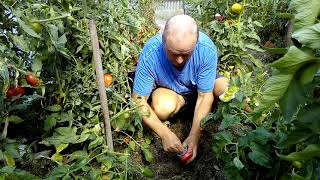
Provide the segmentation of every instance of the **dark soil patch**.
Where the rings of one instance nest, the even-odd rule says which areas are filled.
[[[138,153],[133,153],[133,161],[137,163],[147,165],[154,171],[155,175],[154,179],[168,179],[177,180],[181,179],[185,180],[206,179],[206,180],[217,179],[225,179],[223,173],[223,162],[215,157],[211,148],[212,140],[214,129],[212,128],[204,130],[203,135],[199,144],[197,157],[193,162],[187,165],[183,165],[175,154],[166,153],[162,147],[162,143],[160,137],[155,134],[154,139],[150,145],[150,148],[154,156],[154,161],[149,164],[143,161],[141,158],[142,155]],[[187,121],[180,119],[176,119],[178,120],[171,121],[169,127],[182,141],[186,138],[191,128],[191,121]]]

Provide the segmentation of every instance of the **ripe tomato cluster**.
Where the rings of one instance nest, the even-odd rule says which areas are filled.
[[[7,98],[11,98],[15,96],[22,95],[24,95],[26,92],[26,88],[22,86],[10,86],[6,93]],[[26,73],[25,78],[28,84],[34,87],[38,85],[39,85],[40,80],[33,74],[33,73],[30,72]]]
[[[12,97],[20,95],[24,95],[25,93],[25,87],[19,86],[16,87],[12,86],[10,87],[9,88],[6,93],[6,95],[8,98],[12,98]]]

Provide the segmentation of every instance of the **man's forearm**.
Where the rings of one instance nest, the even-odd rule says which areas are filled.
[[[141,97],[133,96],[134,101],[140,106],[139,110],[142,115],[142,119],[145,124],[147,125],[161,137],[161,138],[167,134],[170,130],[167,126],[163,124],[152,109],[147,102],[147,98],[145,97]]]
[[[195,135],[200,136],[201,130],[200,123],[202,119],[208,115],[211,110],[214,99],[213,94],[211,93],[200,93],[198,96],[194,112],[193,122],[192,124],[192,128],[190,132],[190,135]]]

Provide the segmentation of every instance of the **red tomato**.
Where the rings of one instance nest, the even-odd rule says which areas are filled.
[[[105,73],[104,76],[104,82],[106,86],[110,86],[112,84],[113,80],[112,74],[108,73]]]
[[[6,96],[9,98],[13,97],[17,95],[16,88],[12,86],[10,87],[9,88],[6,93]]]
[[[191,151],[187,151],[185,154],[180,157],[181,162],[186,163],[187,163],[188,160],[193,156],[193,152]]]
[[[13,86],[9,87],[9,88],[6,93],[6,96],[9,98],[19,95],[24,95],[25,93],[25,87],[20,86],[16,87]]]
[[[30,73],[28,73],[25,77],[28,84],[32,86],[37,86],[39,82],[39,80],[34,74]]]
[[[17,88],[16,86],[16,90],[15,88],[17,95],[24,95],[25,93],[25,87],[19,86]]]

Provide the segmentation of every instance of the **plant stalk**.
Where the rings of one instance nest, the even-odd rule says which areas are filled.
[[[99,45],[98,37],[96,27],[94,20],[90,20],[89,24],[90,32],[90,36],[92,45],[93,53],[93,57],[94,61],[93,66],[95,67],[96,71],[96,78],[98,83],[98,87],[100,100],[102,111],[104,117],[104,121],[105,133],[108,147],[112,152],[114,151],[113,144],[111,128],[109,114],[107,97],[105,89],[104,78],[100,52]]]

